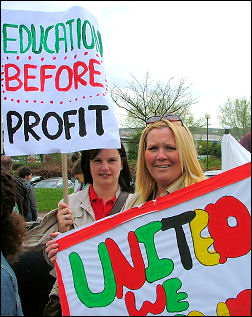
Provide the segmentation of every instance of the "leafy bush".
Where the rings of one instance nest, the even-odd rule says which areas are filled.
[[[33,175],[37,175],[41,176],[45,179],[52,177],[61,177],[62,175],[62,168],[53,164],[49,165],[42,165],[41,167],[33,169],[33,171],[32,169]]]
[[[35,189],[36,199],[37,197],[38,212],[45,211],[47,212],[52,210],[58,207],[58,203],[62,198],[63,200],[63,189],[61,188],[33,188]],[[68,195],[69,194],[73,193],[74,189],[69,187],[68,191]]]
[[[138,148],[140,139],[142,132],[143,131],[140,131],[138,132],[132,136],[128,143],[128,159],[131,160],[136,160],[138,155]]]

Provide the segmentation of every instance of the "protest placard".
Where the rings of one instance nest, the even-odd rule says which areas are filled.
[[[189,186],[165,196],[107,218],[60,235],[57,240],[59,247],[55,264],[63,315],[100,316],[138,316],[153,315],[230,316],[250,316],[251,306],[251,163],[247,163],[196,184]]]
[[[4,130],[4,150],[7,155],[18,155],[56,153],[69,153],[85,149],[96,148],[113,148],[120,147],[120,139],[117,120],[115,115],[114,106],[110,95],[108,82],[106,78],[104,64],[102,39],[97,21],[91,13],[82,7],[73,7],[63,12],[48,12],[13,10],[1,10],[1,95]]]

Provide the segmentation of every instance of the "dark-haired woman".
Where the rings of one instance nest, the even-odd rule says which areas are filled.
[[[15,202],[15,196],[13,178],[12,174],[6,168],[1,168],[1,316],[23,316],[22,308],[18,291],[18,286],[16,276],[10,265],[16,258],[17,253],[20,251],[23,239],[26,231],[24,218],[14,211]]]
[[[131,194],[131,180],[127,157],[123,143],[120,149],[95,149],[82,151],[81,156],[81,165],[83,173],[85,185],[84,190],[69,195],[69,203],[68,205],[63,202],[59,202],[57,216],[56,232],[49,234],[53,238],[59,234],[106,217],[114,213],[124,210],[127,202],[133,194]],[[44,315],[56,314],[60,311],[57,283],[55,283],[50,296],[50,300],[44,311]],[[57,242],[53,240],[49,240],[46,244],[46,251],[52,263],[56,257],[52,254],[57,252]]]

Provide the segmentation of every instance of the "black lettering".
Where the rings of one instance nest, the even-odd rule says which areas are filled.
[[[53,112],[48,112],[44,117],[42,121],[42,128],[44,135],[48,138],[52,140],[56,139],[62,134],[63,128],[63,121],[57,113]],[[47,121],[48,121],[50,117],[55,117],[58,122],[58,132],[54,135],[49,134],[47,127]]]
[[[102,120],[102,110],[108,110],[109,108],[108,106],[104,105],[89,105],[88,108],[88,110],[96,110],[96,132],[98,135],[102,135],[104,132]]]
[[[81,107],[80,109],[79,107],[79,134],[82,138],[83,137],[87,134],[86,130],[85,117],[85,109]]]
[[[39,124],[40,120],[40,118],[38,114],[34,112],[30,111],[28,111],[24,113],[24,131],[25,141],[27,141],[29,140],[29,136],[28,133],[32,134],[34,138],[38,141],[41,138],[31,129],[33,128]],[[34,121],[31,125],[30,122],[30,117],[34,117],[35,119],[35,123]]]
[[[71,115],[75,115],[77,114],[77,110],[69,110],[71,111],[67,111],[63,113],[63,117],[65,128],[65,136],[67,140],[71,139],[70,130],[70,128],[75,126],[75,123],[70,123],[69,121],[69,117],[67,116]]]
[[[18,112],[14,111],[9,111],[7,114],[7,125],[9,140],[10,143],[13,144],[13,136],[15,132],[19,129],[22,123],[22,117]],[[18,119],[16,126],[13,126],[13,123],[12,116],[16,116]]]
[[[185,269],[190,270],[192,267],[192,260],[190,252],[183,229],[182,225],[190,222],[194,219],[196,215],[195,211],[188,211],[186,212],[176,216],[161,219],[162,226],[161,230],[164,231],[173,228],[175,229],[178,246],[179,251],[182,265]]]

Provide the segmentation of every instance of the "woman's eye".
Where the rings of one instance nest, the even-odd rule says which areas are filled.
[[[177,149],[174,147],[168,146],[165,148],[169,151],[173,151]]]
[[[110,161],[112,163],[118,161],[115,159],[109,159],[109,163]]]
[[[156,150],[158,148],[156,146],[152,146],[148,148],[149,151]]]
[[[98,159],[96,159],[92,162],[96,163],[100,163],[102,161]]]

